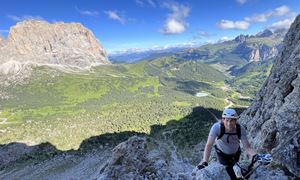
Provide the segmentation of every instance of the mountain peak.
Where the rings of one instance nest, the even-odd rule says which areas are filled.
[[[267,29],[265,29],[265,30],[256,34],[256,37],[268,37],[274,34],[273,33],[271,30]]]
[[[107,58],[107,54],[105,50],[95,37],[92,32],[79,23],[65,23],[61,22],[52,24],[42,20],[28,20],[18,23],[11,28],[5,44],[0,50],[0,54],[1,64],[11,61],[15,61],[23,63],[29,62],[33,64],[61,66],[73,69],[88,69],[94,65],[108,64],[110,63]]]
[[[241,35],[238,36],[233,40],[238,43],[242,43],[246,41],[246,39],[250,36],[246,35],[241,34]]]

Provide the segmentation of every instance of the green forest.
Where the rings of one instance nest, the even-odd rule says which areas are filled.
[[[244,95],[254,97],[254,91],[258,89],[259,85],[256,81],[252,85],[256,87],[250,91],[240,87],[244,87],[243,74],[238,78],[228,76],[209,65],[199,61],[185,60],[172,56],[168,56],[147,61],[142,61],[135,64],[123,64],[99,66],[94,68],[90,72],[68,73],[45,67],[38,67],[34,69],[29,83],[22,85],[13,85],[0,88],[9,94],[10,98],[6,100],[1,100],[0,115],[0,144],[7,144],[11,142],[23,142],[29,144],[38,144],[48,142],[60,150],[78,149],[81,143],[90,137],[110,133],[133,132],[146,134],[159,138],[163,132],[173,132],[170,136],[178,146],[188,146],[193,145],[206,138],[210,126],[216,121],[215,116],[219,117],[224,107],[228,105],[228,100],[234,103],[234,107],[247,107],[251,102],[240,97]],[[264,81],[266,76],[262,75],[260,81]],[[261,73],[268,73],[264,69]],[[229,84],[233,88],[226,88]]]

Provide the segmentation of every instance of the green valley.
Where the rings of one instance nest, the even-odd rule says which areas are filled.
[[[184,61],[171,57],[166,57],[150,61],[142,61],[136,64],[97,66],[92,72],[72,73],[66,73],[52,69],[41,67],[34,70],[31,81],[24,85],[7,86],[5,89],[11,98],[1,101],[1,110],[0,119],[7,119],[1,123],[1,144],[6,144],[10,142],[25,142],[31,144],[38,144],[42,142],[50,142],[59,149],[76,149],[82,141],[92,136],[108,133],[132,131],[150,134],[152,125],[164,125],[171,120],[177,121],[190,114],[195,107],[211,108],[221,110],[226,104],[225,99],[227,95],[221,88],[224,84],[225,76],[210,66],[201,62],[193,61]],[[208,92],[208,96],[200,97],[194,96],[199,92]]]

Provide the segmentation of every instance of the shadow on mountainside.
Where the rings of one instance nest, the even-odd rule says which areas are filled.
[[[108,133],[88,138],[82,141],[78,150],[71,150],[65,151],[59,150],[52,144],[48,142],[35,145],[27,145],[23,143],[15,142],[0,145],[0,170],[6,167],[29,162],[31,161],[36,162],[50,159],[58,155],[65,154],[77,154],[81,155],[83,153],[99,149],[111,148],[126,140],[130,137],[135,135],[155,138],[156,139],[162,139],[165,132],[169,132],[167,137],[174,141],[174,144],[179,147],[187,147],[192,146],[206,139],[211,125],[216,121],[215,117],[221,117],[221,111],[212,108],[194,107],[192,113],[179,120],[169,120],[166,125],[155,124],[151,126],[150,134],[140,133],[141,132],[128,131],[116,133]],[[241,111],[242,109],[237,110]]]

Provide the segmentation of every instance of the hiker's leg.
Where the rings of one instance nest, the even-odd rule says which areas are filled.
[[[229,163],[227,158],[221,153],[217,152],[217,155],[219,163],[225,166],[229,165],[227,164]]]
[[[232,180],[237,180],[237,178],[232,166],[228,166],[227,165],[226,170],[231,179]]]
[[[241,153],[241,150],[240,147],[236,153],[235,158],[234,156],[235,163],[234,164],[238,162],[239,162],[240,157]]]
[[[235,156],[230,156],[226,155],[219,151],[219,153],[217,150],[218,161],[219,159],[220,164],[224,165],[226,168],[226,170],[231,179],[232,180],[236,180],[237,178],[235,173],[233,169],[233,167],[235,164],[235,163],[239,161],[240,156],[240,152],[237,152]]]

